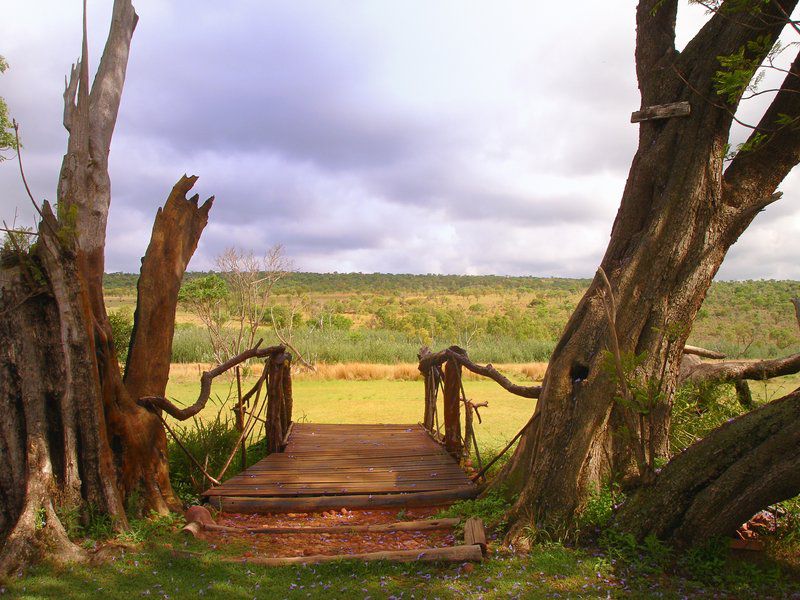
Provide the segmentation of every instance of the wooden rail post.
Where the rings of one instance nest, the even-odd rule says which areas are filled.
[[[286,353],[283,368],[282,381],[283,405],[281,414],[283,434],[286,434],[292,421],[293,407],[292,381],[291,378],[291,354]]]
[[[245,423],[244,420],[244,408],[242,396],[241,378],[240,368],[238,364],[235,368],[235,373],[237,389],[236,427],[241,435],[244,430]],[[240,445],[241,455],[241,468],[243,471],[246,467],[246,441],[243,437]]]
[[[266,426],[267,450],[269,454],[279,450],[283,435],[281,416],[283,405],[282,393],[283,389],[282,379],[283,371],[283,366],[279,359],[280,355],[271,355],[267,380],[267,403]]]
[[[421,363],[420,370],[424,379],[424,396],[425,400],[423,420],[423,426],[431,433],[435,433],[434,424],[438,382],[435,376],[435,367],[431,365],[423,367]],[[432,354],[428,347],[422,347],[417,355],[420,361]]]
[[[447,359],[445,366],[444,387],[444,423],[445,429],[444,440],[446,450],[453,456],[460,459],[463,449],[460,419],[461,373],[461,364],[452,356]]]

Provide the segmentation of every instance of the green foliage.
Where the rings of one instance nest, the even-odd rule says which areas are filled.
[[[789,546],[794,548],[796,552],[800,549],[800,495],[777,504],[776,510],[782,513],[782,518],[776,532],[779,540]]]
[[[193,417],[191,425],[176,428],[175,430],[185,448],[214,476],[220,471],[239,437],[231,412],[221,403],[220,407],[214,419],[201,420]],[[200,493],[211,485],[174,440],[170,438],[168,448],[170,477],[176,494],[187,504],[194,504],[198,502]],[[237,453],[227,473],[229,476],[236,473],[241,460]]]
[[[239,438],[240,433],[235,426],[235,420],[229,408],[223,402],[219,402],[219,409],[214,419],[201,420],[195,417],[190,425],[174,429],[183,445],[205,468],[208,473],[215,477],[220,472]],[[201,493],[211,485],[174,439],[170,438],[168,445],[169,466],[171,482],[176,493],[185,504],[197,504]],[[265,456],[266,452],[265,439],[247,448],[248,465],[253,464]],[[236,452],[223,478],[231,477],[241,471],[241,450],[237,448]]]
[[[592,491],[589,495],[587,502],[579,516],[577,525],[580,530],[590,533],[599,531],[601,528],[605,528],[611,521],[616,506],[624,500],[624,495],[619,488],[618,484],[610,482],[597,489]]]
[[[480,518],[488,527],[501,528],[505,526],[506,515],[511,506],[510,502],[500,493],[494,490],[479,498],[459,501],[437,513],[436,518],[459,518],[466,519],[472,517]]]
[[[85,509],[85,524],[79,531],[79,535],[95,541],[104,541],[114,536],[114,524],[112,518],[106,513],[100,510],[90,503]]]
[[[176,324],[173,339],[171,361],[175,363],[186,363],[201,362],[208,363],[214,360],[213,350],[210,344],[207,332],[203,329],[194,325],[180,324]]]
[[[292,273],[276,284],[270,304],[285,307],[293,296],[301,293],[308,299],[302,315],[295,311],[292,338],[310,358],[326,362],[413,362],[422,343],[439,348],[455,343],[467,347],[472,358],[480,363],[547,361],[570,315],[588,285],[588,280],[467,276]],[[733,358],[774,357],[800,351],[800,339],[789,299],[800,294],[800,284],[792,281],[743,281],[739,282],[714,282],[692,328],[689,343],[719,350]],[[173,361],[180,362],[213,362],[208,334],[203,329],[179,323],[175,333]],[[135,296],[136,276],[116,273],[105,275],[105,291],[116,298]],[[187,272],[183,287],[190,289],[190,282],[219,275]],[[276,342],[271,325],[258,331],[268,344]],[[276,317],[281,323],[288,322],[289,310],[276,307]],[[221,296],[220,280],[216,282],[212,298]],[[232,333],[230,322],[220,333]],[[664,331],[668,338],[676,332]]]
[[[4,99],[0,96],[0,162],[8,158],[2,154],[3,150],[16,150],[17,147],[16,138],[13,128],[13,124],[8,114],[8,108]],[[0,74],[5,72],[9,66],[4,57],[0,56]]]
[[[134,544],[140,544],[150,540],[168,535],[175,532],[175,530],[185,525],[185,520],[182,515],[171,513],[165,515],[161,515],[154,511],[147,518],[137,519],[131,519],[129,530],[121,533],[116,537],[121,541]]]
[[[732,385],[712,382],[704,382],[700,384],[689,383],[678,389],[673,400],[670,436],[670,446],[674,453],[680,452],[726,422],[742,414],[744,410],[738,402]]]
[[[702,545],[688,549],[679,559],[680,566],[694,578],[701,581],[713,581],[718,578],[723,571],[727,561],[730,549],[730,544],[728,540],[723,538],[714,538]]]
[[[227,283],[223,278],[216,274],[211,274],[203,277],[188,279],[181,287],[178,298],[180,302],[191,304],[196,304],[221,301],[226,298],[229,293]]]
[[[640,574],[654,574],[664,572],[669,566],[672,556],[672,550],[651,534],[640,543],[636,539],[632,534],[623,532],[613,527],[609,527],[602,531],[599,541],[601,546],[609,558],[621,568],[630,570]]]
[[[133,316],[129,308],[124,307],[113,311],[109,311],[108,316],[112,331],[112,337],[118,360],[124,364],[127,358],[128,351],[133,328]]]
[[[715,73],[713,80],[715,91],[730,104],[737,104],[746,91],[753,93],[757,92],[758,87],[765,73],[757,71],[766,57],[769,61],[782,51],[782,46],[769,35],[764,34],[750,40],[731,54],[717,57],[721,69]],[[754,4],[751,0],[750,4]]]
[[[33,232],[33,229],[29,227],[18,227],[16,231],[8,231],[4,233],[0,250],[0,263],[6,266],[12,266],[23,262],[27,263],[32,262],[28,259],[36,237],[22,232]]]

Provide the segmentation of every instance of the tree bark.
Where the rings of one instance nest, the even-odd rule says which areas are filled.
[[[80,560],[84,554],[70,543],[56,513],[57,508],[74,509],[88,503],[111,516],[118,529],[127,525],[122,497],[114,484],[116,479],[99,390],[99,379],[91,340],[86,338],[87,320],[91,318],[89,302],[79,276],[76,255],[62,241],[57,221],[45,203],[35,252],[20,258],[19,265],[0,268],[0,345],[2,376],[0,380],[0,408],[3,412],[0,460],[4,465],[0,479],[0,577],[17,569],[41,552],[56,553],[61,560]]]
[[[620,348],[625,353],[645,354],[643,371],[661,381],[659,404],[653,409],[654,428],[642,433],[660,456],[668,456],[669,414],[684,344],[694,318],[727,251],[760,210],[774,200],[773,191],[799,159],[800,136],[782,130],[758,152],[740,154],[723,172],[723,159],[736,103],[727,103],[715,94],[713,79],[720,66],[716,57],[733,53],[760,34],[777,38],[786,21],[780,11],[791,14],[797,0],[774,1],[761,13],[715,14],[680,54],[674,47],[677,0],[640,0],[637,10],[636,64],[643,107],[687,101],[692,105],[690,116],[645,122],[639,124],[639,148],[634,158],[602,266],[616,294]],[[608,326],[600,293],[600,281],[596,276],[568,323],[550,361],[536,409],[539,419],[522,437],[517,450],[496,481],[510,494],[520,493],[512,513],[512,537],[532,521],[540,527],[569,527],[590,491],[609,475],[630,473],[630,448],[613,434],[625,420],[616,401],[616,387],[604,366]],[[788,114],[800,114],[800,94],[795,93],[799,78],[789,75],[772,104]]]

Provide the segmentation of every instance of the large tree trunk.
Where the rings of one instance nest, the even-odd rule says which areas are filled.
[[[776,132],[758,153],[740,154],[723,173],[723,158],[736,103],[725,104],[713,88],[713,76],[720,68],[717,57],[735,52],[749,40],[766,33],[776,38],[786,22],[780,11],[792,12],[797,0],[771,3],[762,14],[715,14],[681,54],[673,48],[677,0],[642,0],[638,5],[636,61],[643,108],[687,100],[691,106],[690,116],[647,121],[640,125],[639,149],[634,159],[603,263],[617,298],[617,326],[621,351],[646,355],[643,371],[661,380],[661,400],[655,408],[652,431],[639,432],[661,457],[668,454],[669,412],[685,340],[709,286],[726,253],[757,213],[773,200],[773,191],[800,157],[800,136],[790,129]],[[604,367],[608,325],[602,299],[600,279],[596,277],[571,317],[551,359],[536,410],[539,415],[536,426],[528,430],[497,482],[511,494],[520,493],[514,511],[518,528],[532,521],[542,527],[568,527],[590,490],[609,475],[622,476],[631,470],[629,446],[615,433],[625,421],[615,400],[616,386]],[[777,113],[800,114],[798,79],[790,74],[762,122],[773,129]]]
[[[112,516],[118,529],[126,526],[126,518],[121,495],[114,484],[116,480],[100,393],[100,384],[93,345],[86,335],[91,319],[89,302],[79,276],[75,254],[60,238],[61,229],[46,204],[35,253],[18,257],[17,264],[4,264],[0,271],[0,345],[2,372],[0,379],[0,408],[3,414],[0,460],[4,466],[0,480],[0,576],[20,567],[33,555],[46,548],[62,558],[80,559],[81,551],[71,545],[56,514],[56,509],[78,510],[85,502]]]
[[[58,517],[60,510],[83,511],[89,506],[110,515],[118,530],[127,527],[125,502],[135,494],[141,509],[162,512],[180,508],[169,481],[165,436],[158,417],[136,402],[141,395],[162,394],[167,381],[177,296],[182,276],[208,218],[211,199],[198,208],[197,197],[185,199],[196,178],[183,176],[156,218],[152,239],[143,262],[135,327],[124,384],[116,355],[103,297],[104,245],[110,198],[108,158],[124,80],[130,42],[137,19],[130,0],[115,0],[109,37],[91,90],[89,84],[85,19],[82,59],[73,69],[65,93],[64,124],[70,135],[58,186],[58,219],[44,204],[37,243],[31,252],[4,256],[0,272],[0,404],[4,417],[0,422],[0,540],[0,578],[44,551],[64,560],[79,560],[84,554],[69,541]]]
[[[785,397],[767,404],[724,425],[674,458],[661,472],[655,484],[642,489],[622,507],[616,518],[619,527],[642,539],[650,534],[678,545],[693,545],[718,537],[731,534],[743,523],[764,507],[793,497],[800,492],[800,389]]]

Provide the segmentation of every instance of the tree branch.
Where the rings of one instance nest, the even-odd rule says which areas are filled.
[[[678,0],[640,0],[637,6],[636,17],[637,30],[635,56],[636,61],[637,77],[642,97],[643,106],[660,103],[656,96],[656,83],[659,79],[659,69],[663,67],[662,62],[666,57],[672,58],[676,54],[675,47],[675,28],[678,4]]]
[[[740,380],[763,380],[793,374],[800,371],[800,353],[783,358],[766,360],[728,361],[716,363],[702,363],[689,367],[688,371],[681,374],[681,382],[692,382],[697,383],[705,381],[732,382]]]
[[[139,398],[138,404],[150,410],[161,409],[177,420],[186,420],[202,411],[210,396],[212,382],[214,378],[249,359],[271,357],[285,352],[285,346],[272,346],[260,350],[261,339],[253,348],[245,351],[201,375],[201,390],[197,400],[193,405],[185,408],[180,408],[162,396],[146,396]]]
[[[683,350],[683,354],[715,359],[724,359],[726,356],[722,353],[708,349],[703,348],[689,345],[685,345]]]
[[[740,214],[751,217],[777,197],[765,198],[765,194],[771,194],[800,160],[800,137],[797,124],[793,123],[775,129],[784,114],[794,118],[800,114],[800,51],[778,93],[760,121],[757,130],[772,131],[765,140],[755,146],[753,150],[739,153],[725,170],[724,177],[725,186],[724,191],[726,204],[739,208]],[[754,132],[748,141],[752,142],[758,132]]]
[[[470,360],[465,350],[457,346],[453,346],[436,353],[425,352],[421,350],[419,355],[420,359],[419,366],[420,372],[424,373],[434,367],[444,364],[448,359],[452,358],[465,368],[479,375],[492,379],[509,392],[522,397],[531,398],[538,398],[541,392],[541,386],[526,386],[515,384],[489,364],[482,366],[475,363]]]

